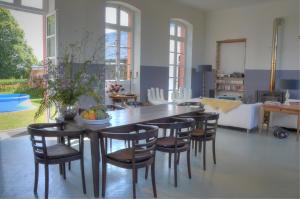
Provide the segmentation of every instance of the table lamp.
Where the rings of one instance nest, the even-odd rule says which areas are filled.
[[[285,104],[289,105],[289,96],[290,98],[289,90],[296,90],[300,89],[300,82],[299,80],[291,79],[281,79],[280,82],[280,88],[282,89],[286,89],[285,102]]]
[[[207,72],[211,72],[212,70],[212,65],[199,65],[198,68],[199,71],[202,72],[202,97],[205,97],[206,92],[205,81],[205,73]]]

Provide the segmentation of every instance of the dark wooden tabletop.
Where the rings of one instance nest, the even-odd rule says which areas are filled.
[[[133,124],[142,123],[164,118],[176,116],[202,111],[203,111],[201,107],[185,106],[178,106],[174,104],[162,104],[164,105],[149,106],[133,108],[126,109],[122,110],[110,111],[108,113],[112,118],[109,124],[105,125],[87,125],[82,122],[78,116],[73,124],[77,125],[82,128],[89,130],[87,131],[98,132],[110,129]]]

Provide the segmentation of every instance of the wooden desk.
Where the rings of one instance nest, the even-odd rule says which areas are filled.
[[[290,114],[298,116],[297,125],[297,141],[299,140],[300,124],[300,103],[291,103],[290,105],[278,104],[279,105],[271,104],[263,104],[262,106],[261,129],[260,127],[261,131],[263,128],[264,118],[264,114],[267,112],[278,112],[283,113]],[[270,118],[268,118],[267,129],[268,130],[269,130],[269,126]]]
[[[133,99],[136,103],[137,99],[137,95],[130,95],[119,94],[115,95],[111,95],[109,96],[112,100],[113,104],[115,105],[116,102],[121,102],[122,104],[126,103],[129,99]]]
[[[93,182],[94,190],[94,195],[97,199],[99,196],[99,160],[100,156],[99,151],[100,148],[99,143],[99,134],[103,131],[108,131],[111,129],[120,127],[130,125],[141,123],[146,123],[154,120],[171,117],[203,111],[201,107],[197,108],[188,106],[179,106],[172,104],[165,104],[161,105],[153,106],[140,107],[129,109],[110,111],[108,113],[112,118],[109,124],[105,126],[97,125],[84,125],[77,117],[75,122],[69,122],[68,125],[73,125],[79,128],[85,129],[87,135],[90,139],[91,154],[92,164]]]

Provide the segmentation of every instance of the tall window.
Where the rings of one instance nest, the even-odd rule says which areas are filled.
[[[185,25],[178,21],[171,21],[170,26],[169,56],[169,91],[168,89],[169,95],[169,99],[170,99],[173,91],[181,87],[184,87],[185,81],[186,52],[186,34],[187,30]]]
[[[55,14],[51,14],[46,17],[46,41],[47,55],[47,59],[52,60],[50,61],[54,64],[56,64],[56,14],[54,13]]]
[[[129,9],[124,7],[120,5],[110,5],[110,4],[106,6],[106,19],[105,17],[106,25],[105,33],[106,37],[105,39],[106,51],[105,55],[106,71],[106,80],[129,80],[133,66],[132,60],[133,40],[133,13]]]

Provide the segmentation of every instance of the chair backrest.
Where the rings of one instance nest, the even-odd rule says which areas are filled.
[[[164,90],[162,89],[160,89],[160,98],[162,101],[166,101],[164,95]]]
[[[55,137],[61,138],[62,137],[67,136],[78,137],[79,139],[79,153],[83,154],[83,142],[84,130],[77,129],[71,128],[67,126],[63,123],[41,123],[39,124],[30,124],[27,129],[29,134],[30,134],[30,137],[32,144],[34,156],[36,158],[47,160],[48,156],[47,145],[46,138]]]
[[[151,90],[152,100],[157,101],[158,101],[158,99],[156,95],[155,89],[153,88],[149,89]]]
[[[136,125],[127,126],[114,129],[113,129],[108,132],[104,132],[100,133],[101,151],[102,157],[105,158],[107,157],[107,148],[104,143],[105,143],[104,139],[108,138],[112,139],[121,140],[126,140],[131,142],[133,144],[129,147],[133,151],[132,156],[132,161],[134,164],[135,157],[140,156],[144,154],[151,154],[152,157],[156,156],[155,155],[155,151],[158,133],[158,127],[149,125],[144,125],[138,124]]]
[[[151,102],[153,101],[153,97],[152,94],[151,89],[147,89],[147,92],[148,102],[152,103]]]
[[[191,132],[194,130],[195,126],[195,120],[192,118],[178,118],[174,117],[172,118],[168,118],[160,119],[160,120],[149,123],[151,125],[157,126],[164,131],[164,135],[162,136],[174,137],[175,139],[175,147],[177,147],[179,143],[180,144],[184,143],[189,145],[190,143]],[[167,131],[169,131],[169,135],[166,134]]]
[[[215,135],[217,130],[219,115],[218,113],[213,113],[201,112],[197,112],[199,113],[190,114],[182,116],[179,117],[182,118],[193,118],[195,121],[196,125],[196,129],[203,129],[204,131],[204,135]]]
[[[159,88],[155,88],[155,92],[156,98],[159,102],[160,101],[162,100],[160,95],[160,91]]]
[[[218,125],[219,113],[205,113],[205,122],[204,126],[205,130],[204,128],[206,134],[214,134],[215,136],[217,129]]]

